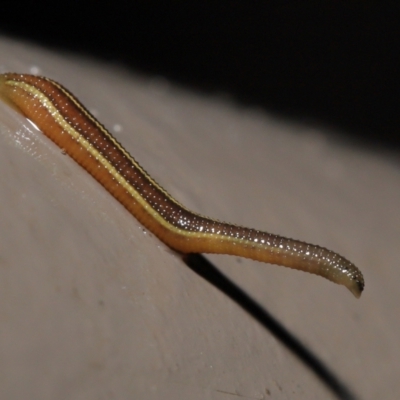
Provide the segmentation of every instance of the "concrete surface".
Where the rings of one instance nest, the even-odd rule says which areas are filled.
[[[308,274],[227,256],[208,256],[213,265],[257,301],[347,389],[336,395],[296,352],[288,350],[283,339],[264,327],[221,291],[188,268],[181,259],[150,234],[114,200],[99,185],[22,117],[0,102],[0,398],[5,399],[254,399],[321,399],[354,397],[363,399],[394,398],[400,395],[399,243],[400,231],[400,174],[398,154],[384,154],[343,143],[325,130],[281,121],[259,110],[242,108],[226,99],[202,96],[176,87],[162,79],[143,79],[114,66],[106,65],[3,38],[0,42],[0,67],[2,71],[35,72],[57,79],[79,97],[168,191],[189,207],[212,217],[301,239],[336,250],[356,263],[364,272],[367,288],[359,301],[344,288]]]

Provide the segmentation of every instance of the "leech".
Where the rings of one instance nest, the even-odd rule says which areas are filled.
[[[48,78],[22,74],[7,73],[0,75],[0,96],[8,103],[38,126],[41,131],[88,172],[108,191],[144,226],[169,247],[183,254],[194,253],[214,253],[234,255],[300,270],[319,275],[346,287],[358,298],[363,290],[364,282],[362,273],[348,260],[336,253],[321,247],[267,233],[214,220],[192,212],[169,195],[137,162],[108,131],[102,124],[98,122],[76,98],[61,85]]]

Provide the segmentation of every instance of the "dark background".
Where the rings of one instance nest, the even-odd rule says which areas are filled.
[[[29,40],[58,49],[65,49],[122,64],[146,75],[157,74],[200,91],[226,93],[242,104],[260,106],[283,117],[320,124],[340,130],[344,137],[369,146],[400,147],[399,80],[399,46],[400,14],[399,6],[375,1],[254,1],[136,1],[132,0],[63,2],[37,0],[26,3],[11,2],[1,0],[0,21],[0,33]]]

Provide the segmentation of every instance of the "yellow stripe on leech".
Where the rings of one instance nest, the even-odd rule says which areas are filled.
[[[124,155],[148,180],[151,184],[159,190],[172,202],[183,209],[191,213],[200,217],[204,217],[202,215],[195,213],[187,208],[176,200],[149,175],[141,166],[111,134],[78,102],[74,96],[73,96],[60,85],[56,82],[48,78],[43,78],[45,79],[60,90],[94,125],[113,143],[115,147],[119,149]],[[212,220],[211,218],[207,217],[208,219]],[[212,221],[219,222],[214,220]]]
[[[67,122],[50,100],[45,94],[35,87],[24,82],[8,81],[7,83],[12,86],[16,86],[33,95],[48,111],[57,123],[74,139],[111,174],[124,189],[158,221],[165,228],[179,235],[190,237],[213,238],[218,237],[218,234],[196,232],[192,232],[181,229],[173,225],[162,217],[135,189],[101,153],[86,139]],[[229,237],[225,236],[222,240],[240,243],[244,241],[253,246],[262,248],[262,245],[240,238]],[[223,238],[219,237],[220,241]]]

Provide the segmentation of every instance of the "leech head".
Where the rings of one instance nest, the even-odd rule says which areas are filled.
[[[268,234],[268,237],[264,234],[266,242],[271,243],[272,253],[263,253],[259,260],[270,263],[281,265],[321,276],[337,284],[345,286],[357,298],[359,298],[364,288],[364,280],[361,271],[352,263],[344,257],[332,251],[320,246],[310,244],[296,240],[285,238],[279,236]]]
[[[346,286],[356,298],[360,298],[361,294],[364,289],[364,281],[363,276],[360,271],[356,271],[358,273],[351,277],[351,278],[350,282],[349,280]]]
[[[361,294],[364,289],[364,281],[362,280],[363,281],[359,280],[361,281],[355,281],[353,287],[350,289],[353,294],[356,298],[360,298]]]
[[[364,288],[364,279],[362,274],[360,270],[352,263],[345,258],[334,253],[336,257],[330,260],[329,271],[325,276],[325,277],[338,284],[345,285],[356,298],[360,298],[361,295]],[[331,253],[329,250],[324,249],[324,251]]]
[[[361,271],[352,264],[345,259],[345,263],[341,265],[335,266],[335,268],[329,275],[325,277],[335,283],[345,286],[356,298],[360,298],[361,295],[364,289],[364,279]],[[348,269],[347,264],[351,267]]]

